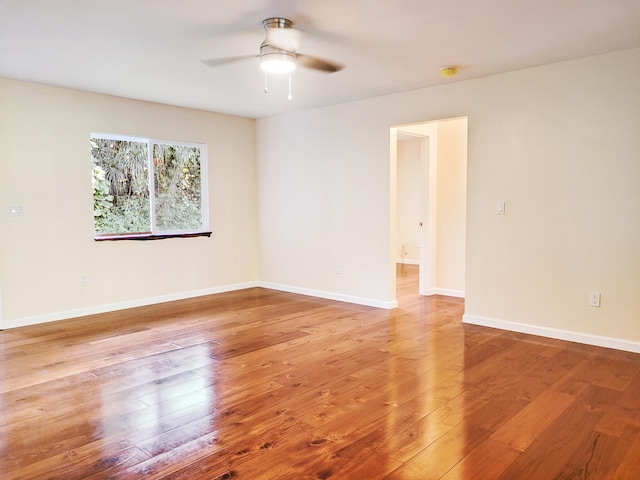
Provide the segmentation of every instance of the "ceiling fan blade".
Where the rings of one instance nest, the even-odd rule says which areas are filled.
[[[229,64],[236,63],[242,61],[259,57],[259,55],[243,55],[241,56],[229,57],[221,58],[217,58],[202,60],[202,63],[210,67],[214,67]]]
[[[328,61],[318,58],[302,54],[296,54],[296,64],[300,66],[320,71],[326,73],[334,73],[340,71],[345,67],[343,65]]]

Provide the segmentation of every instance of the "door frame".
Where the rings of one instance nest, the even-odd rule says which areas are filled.
[[[402,125],[391,127],[391,144],[392,198],[391,204],[393,209],[397,208],[397,151],[398,133],[410,135],[421,139],[420,178],[420,233],[419,244],[420,248],[419,265],[419,294],[427,296],[434,293],[436,249],[436,211],[437,189],[437,121],[416,124]],[[395,293],[395,268],[397,228],[397,214],[394,209],[392,217],[392,238],[393,276],[393,289]]]

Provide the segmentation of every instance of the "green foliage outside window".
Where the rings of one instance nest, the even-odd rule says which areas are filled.
[[[152,174],[150,178],[149,142],[145,141],[91,137],[91,154],[93,170],[94,227],[96,235],[120,235],[161,232],[199,231],[204,227],[201,206],[201,149],[197,146],[152,143]],[[151,215],[154,211],[155,228],[152,228]]]
[[[158,229],[166,231],[187,230],[193,230],[202,228],[201,200],[200,151],[199,147],[159,144],[155,144],[153,150],[154,175],[155,213],[156,224]]]

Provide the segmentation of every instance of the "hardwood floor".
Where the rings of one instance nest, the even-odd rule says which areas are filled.
[[[464,302],[450,297],[418,297],[416,267],[405,265],[398,268],[399,309],[389,311],[256,288],[184,301],[0,332],[0,479],[26,479],[286,479],[630,479],[640,479],[640,355],[461,324]]]

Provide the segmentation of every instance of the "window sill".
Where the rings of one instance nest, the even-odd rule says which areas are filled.
[[[194,233],[182,233],[160,234],[145,234],[123,235],[103,235],[94,237],[94,241],[109,241],[132,240],[160,240],[170,238],[178,238],[207,237],[211,236],[212,232],[198,232]]]

